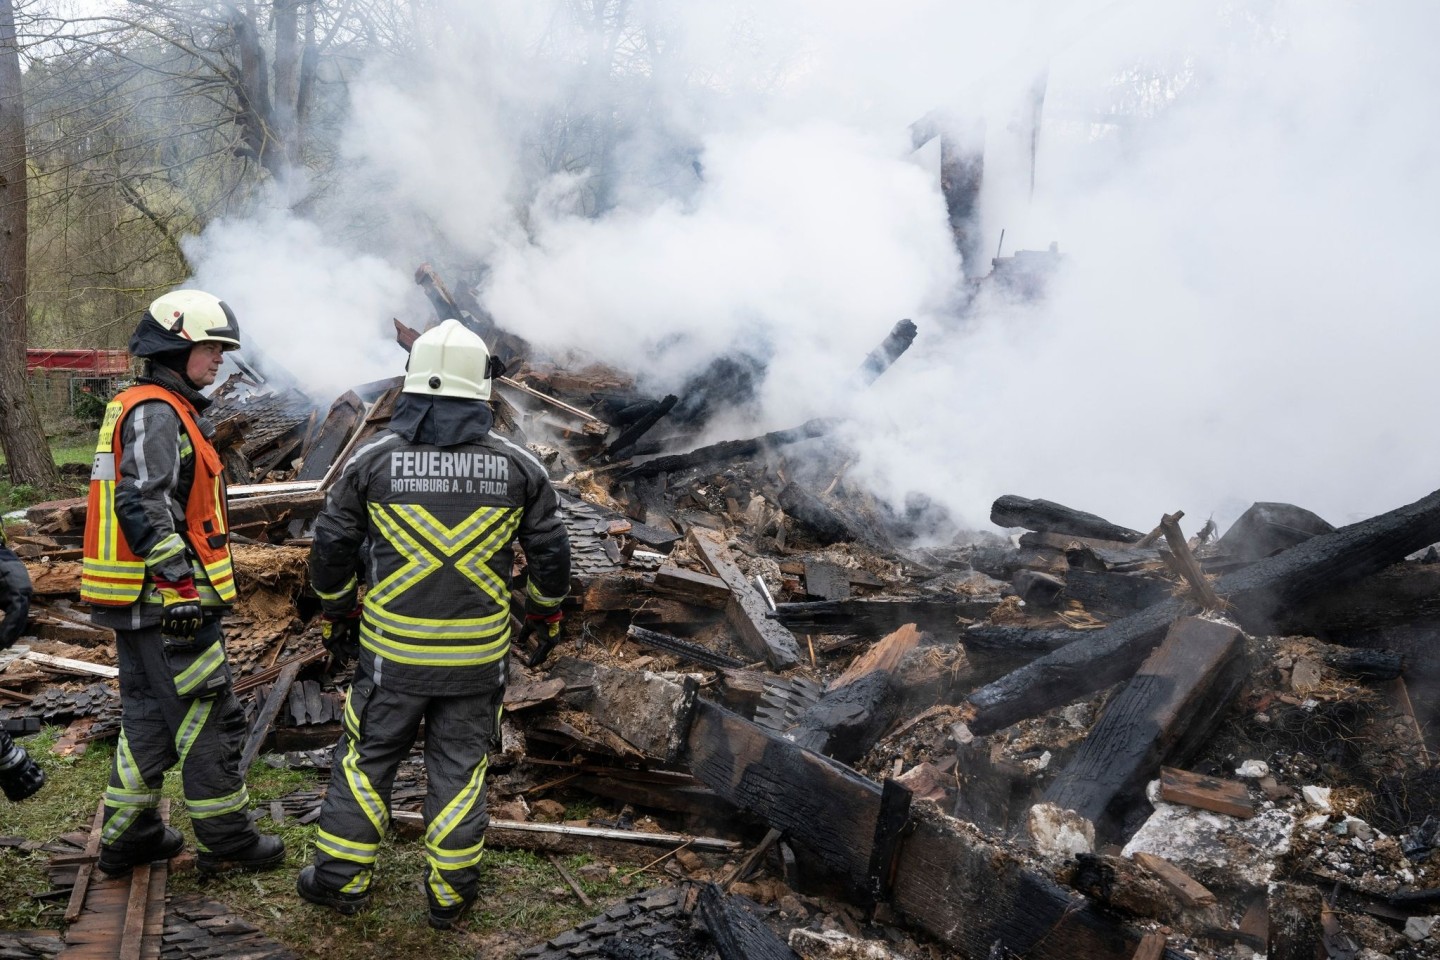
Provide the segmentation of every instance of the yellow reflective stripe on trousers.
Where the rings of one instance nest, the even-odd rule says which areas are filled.
[[[315,844],[318,850],[329,856],[367,866],[374,864],[378,854],[378,842],[370,843],[345,839],[321,829],[317,832]]]
[[[437,870],[452,871],[476,866],[482,860],[484,843],[483,839],[470,847],[459,850],[448,850],[426,842],[426,860]]]
[[[118,742],[115,761],[115,771],[122,785],[118,787],[107,787],[105,799],[107,805],[117,808],[116,812],[107,819],[102,829],[102,840],[107,844],[115,842],[130,828],[143,809],[155,806],[158,802],[158,791],[152,791],[145,785],[127,738],[122,722],[122,728]],[[154,802],[148,802],[150,797],[154,798]]]
[[[192,800],[186,797],[186,806],[192,820],[210,818],[244,810],[249,804],[248,789],[243,785],[238,791],[222,797],[203,800]]]
[[[117,746],[115,769],[121,781],[124,788],[134,791],[147,789],[131,749],[122,721],[122,728]]]
[[[467,783],[430,823],[426,833],[427,848],[432,846],[438,849],[441,844],[472,809],[483,794],[484,784],[488,766],[488,755],[477,765]]]
[[[355,714],[352,701],[354,689],[353,685],[347,692],[344,706],[343,723],[345,731],[353,740],[358,740],[360,735],[360,726],[358,716]]]
[[[333,592],[327,592],[319,589],[312,584],[312,588],[316,595],[323,600],[337,600],[342,599],[352,592],[358,589],[358,581],[356,577],[352,575],[348,581],[337,590]]]
[[[450,907],[459,905],[463,900],[458,893],[444,877],[439,869],[428,870],[427,884],[431,894],[438,905],[442,907]]]
[[[213,699],[193,700],[176,734],[175,743],[179,758],[178,763],[183,766],[189,752],[196,742],[199,734],[207,721],[213,706]]]
[[[160,790],[133,790],[122,787],[108,786],[104,794],[106,805],[118,808],[152,808],[158,805],[161,794]]]
[[[388,808],[365,774],[359,767],[359,753],[354,739],[350,739],[347,745],[346,752],[342,760],[342,769],[351,793],[378,835],[383,836],[388,826],[389,814]]]
[[[224,665],[224,652],[221,644],[217,642],[208,647],[196,661],[175,676],[174,681],[177,693],[184,697],[203,686],[210,676]]]

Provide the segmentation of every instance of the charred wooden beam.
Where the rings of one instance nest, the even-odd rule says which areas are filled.
[[[316,434],[308,439],[301,452],[303,462],[296,474],[296,479],[302,481],[320,481],[326,476],[334,460],[363,420],[366,406],[353,392],[348,391],[336,400]]]
[[[985,957],[998,942],[1004,952],[1038,960],[1070,960],[1079,955],[1095,960],[1129,960],[1138,937],[998,844],[983,839],[971,828],[936,812],[911,806],[906,827],[894,826],[895,802],[887,806],[881,785],[703,699],[696,700],[681,761],[718,795],[783,833],[794,845],[812,855],[863,898],[884,887],[877,864],[893,864],[891,903],[900,919],[966,956]],[[624,711],[595,711],[594,718],[628,740],[633,717]],[[659,683],[650,695],[673,705],[684,696],[680,685]]]
[[[1031,530],[1053,532],[1097,539],[1135,543],[1143,539],[1144,534],[1112,523],[1104,518],[1043,499],[1032,500],[1012,495],[998,497],[992,506],[991,521],[1002,528],[1021,527]]]
[[[904,319],[897,322],[885,339],[868,355],[859,368],[858,377],[863,386],[872,383],[890,367],[912,344],[917,334],[917,327],[912,320]]]
[[[655,475],[662,472],[672,472],[713,462],[749,457],[766,448],[786,445],[821,436],[831,431],[841,422],[838,418],[817,418],[791,429],[776,431],[757,437],[722,442],[699,448],[686,453],[659,457],[631,467],[619,476],[621,480]]]
[[[1130,805],[1164,763],[1184,763],[1212,734],[1246,674],[1242,632],[1229,624],[1197,618],[1179,620],[1122,692],[1113,698],[1065,770],[1051,783],[1043,800],[1078,813],[1096,826],[1098,837],[1112,834]]]
[[[1172,582],[1154,577],[1115,572],[1096,572],[1072,567],[1065,576],[1063,599],[1077,601],[1089,612],[1107,617],[1127,616],[1138,612],[1171,596],[1175,586]]]
[[[631,454],[639,440],[663,418],[678,403],[678,397],[672,394],[663,398],[648,412],[623,430],[612,443],[606,447],[599,458],[600,462],[611,462],[623,459]]]
[[[1218,580],[1215,591],[1226,600],[1242,627],[1255,634],[1267,634],[1300,606],[1322,593],[1370,575],[1428,544],[1440,541],[1440,490],[1414,503],[1315,538]],[[969,697],[971,727],[978,733],[987,733],[1095,692],[1132,674],[1176,618],[1191,608],[1186,600],[1171,599],[1078,639],[977,690]],[[1051,631],[1052,638],[1072,636],[1063,631]]]
[[[787,736],[799,745],[847,763],[857,761],[894,720],[902,699],[891,676],[906,654],[917,647],[922,637],[912,624],[907,624],[876,644],[853,663],[800,719]]]
[[[906,624],[914,624],[921,632],[935,636],[941,642],[951,642],[963,629],[963,622],[988,615],[996,601],[884,600],[851,599],[847,600],[777,604],[774,618],[788,627],[806,632],[843,633],[877,637],[888,635]]]
[[[715,883],[707,883],[701,889],[696,912],[714,941],[720,960],[798,960],[798,955],[752,912],[744,904],[742,898],[725,895]]]
[[[727,608],[727,618],[742,640],[747,652],[759,659],[764,659],[776,670],[786,669],[800,661],[799,647],[793,634],[782,625],[768,617],[769,609],[752,584],[736,564],[717,533],[693,527],[688,541],[711,571],[729,586],[732,595]]]
[[[681,659],[717,670],[739,669],[746,665],[741,661],[709,650],[699,645],[655,631],[632,625],[627,632],[627,637],[634,642],[643,647],[671,654]]]

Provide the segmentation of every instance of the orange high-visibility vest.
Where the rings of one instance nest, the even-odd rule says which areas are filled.
[[[126,606],[135,602],[143,589],[146,572],[145,561],[131,550],[119,526],[114,499],[121,453],[121,423],[135,405],[150,400],[163,400],[177,412],[194,449],[194,478],[185,508],[186,528],[180,532],[221,602],[232,603],[236,595],[232,562],[228,539],[228,518],[222,460],[196,423],[196,409],[184,398],[156,385],[140,385],[121,392],[107,407],[96,448],[88,497],[81,583],[81,599],[101,606]]]

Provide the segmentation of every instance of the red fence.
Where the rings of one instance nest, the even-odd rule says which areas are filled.
[[[43,371],[65,371],[96,377],[115,377],[127,375],[130,371],[129,354],[123,350],[69,350],[27,349],[27,372]]]

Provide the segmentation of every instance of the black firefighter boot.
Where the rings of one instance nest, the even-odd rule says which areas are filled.
[[[366,906],[370,900],[370,892],[350,893],[328,886],[316,876],[315,866],[311,865],[304,868],[300,873],[297,880],[297,892],[302,898],[311,903],[332,909],[343,915],[353,915]]]
[[[231,853],[222,855],[203,852],[197,856],[197,870],[201,875],[212,876],[233,871],[262,872],[280,867],[284,864],[285,848],[282,839],[278,836],[259,834],[251,844]]]
[[[119,846],[102,846],[98,860],[98,868],[109,877],[119,877],[130,873],[135,866],[160,860],[167,860],[179,854],[184,846],[183,836],[178,830],[164,825],[159,841]]]

